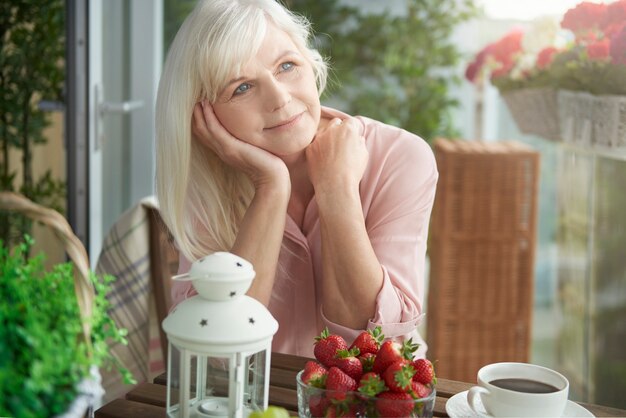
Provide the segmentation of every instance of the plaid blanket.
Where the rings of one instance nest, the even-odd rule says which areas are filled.
[[[155,376],[164,372],[164,365],[159,338],[159,327],[153,293],[151,289],[149,246],[149,218],[147,208],[156,207],[155,199],[149,196],[122,214],[107,234],[96,267],[96,274],[108,274],[115,277],[111,291],[107,297],[111,303],[110,314],[118,326],[127,329],[128,346],[113,342],[109,348],[117,359],[132,373],[138,383],[149,381]],[[123,395],[133,387],[123,384],[120,374],[114,369],[110,370],[101,370],[105,392],[103,402],[107,402]]]

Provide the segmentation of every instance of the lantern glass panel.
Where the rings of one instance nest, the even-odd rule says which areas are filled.
[[[169,351],[171,358],[168,367],[168,388],[167,411],[168,417],[174,418],[191,417],[210,417],[229,416],[229,388],[230,366],[234,357],[210,357],[186,350],[181,350],[171,345]]]
[[[244,402],[248,404],[251,410],[262,410],[266,408],[268,403],[267,396],[267,391],[269,389],[265,387],[268,361],[267,359],[268,351],[262,351],[252,355],[248,358],[247,367],[248,375],[245,381],[245,386],[244,390],[245,396]]]
[[[168,364],[168,386],[167,415],[171,418],[196,417],[247,416],[253,411],[266,409],[268,404],[268,388],[266,384],[269,366],[269,352],[265,350],[254,353],[233,353],[226,357],[222,357],[202,355],[188,350],[181,350],[170,344],[170,360]],[[186,386],[180,383],[187,381]]]

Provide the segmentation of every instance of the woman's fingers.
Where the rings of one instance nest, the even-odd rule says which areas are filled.
[[[196,104],[194,110],[194,119],[192,132],[200,139],[203,144],[213,150],[222,158],[226,150],[231,146],[236,146],[239,140],[231,135],[221,124],[214,113],[212,106],[204,101]]]
[[[352,184],[358,185],[364,172],[369,156],[364,139],[360,131],[360,123],[354,118],[333,118],[322,131],[317,134],[315,140],[307,149],[307,162],[308,170],[311,180],[316,187],[326,189],[334,184],[339,184],[340,178]]]
[[[246,173],[252,180],[256,184],[278,181],[282,183],[282,177],[288,177],[288,173],[282,160],[263,149],[235,137],[223,126],[215,114],[210,103],[203,101],[196,104],[193,111],[192,132],[201,143],[213,150],[222,161]]]

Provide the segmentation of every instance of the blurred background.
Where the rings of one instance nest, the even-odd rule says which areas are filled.
[[[484,48],[514,30],[529,30],[538,20],[550,18],[558,23],[579,1],[439,0],[285,0],[286,6],[312,19],[316,45],[329,59],[334,72],[322,102],[350,113],[366,115],[413,131],[431,143],[441,137],[470,141],[518,140],[538,151],[541,157],[536,252],[534,256],[534,290],[531,361],[563,372],[571,381],[571,399],[626,408],[626,272],[624,253],[626,246],[626,142],[608,145],[582,139],[571,141],[522,132],[503,96],[509,90],[484,71],[468,81],[466,70]],[[34,200],[62,211],[88,248],[93,265],[97,260],[103,238],[120,214],[154,191],[154,104],[161,66],[170,42],[195,0],[52,0],[44,2],[10,0],[0,4],[1,53],[0,58],[1,188],[20,191]],[[64,259],[62,251],[35,224],[33,232],[39,248],[46,252],[51,263]],[[6,241],[21,235],[29,225],[0,213],[2,239]],[[621,136],[626,132],[626,104],[621,111]],[[626,94],[618,91],[590,91],[594,94]]]

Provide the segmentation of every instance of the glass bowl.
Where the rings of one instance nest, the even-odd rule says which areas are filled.
[[[338,393],[333,391],[317,388],[306,384],[301,380],[302,370],[297,375],[298,412],[300,417],[313,418],[311,417],[338,416],[368,418],[379,418],[392,416],[418,418],[432,418],[436,394],[435,388],[431,386],[431,392],[427,397],[409,400],[392,400],[369,397],[357,392],[344,392]],[[381,414],[382,410],[387,411],[393,410],[397,411],[397,416],[388,412]],[[336,409],[335,414],[330,413],[332,408]]]

